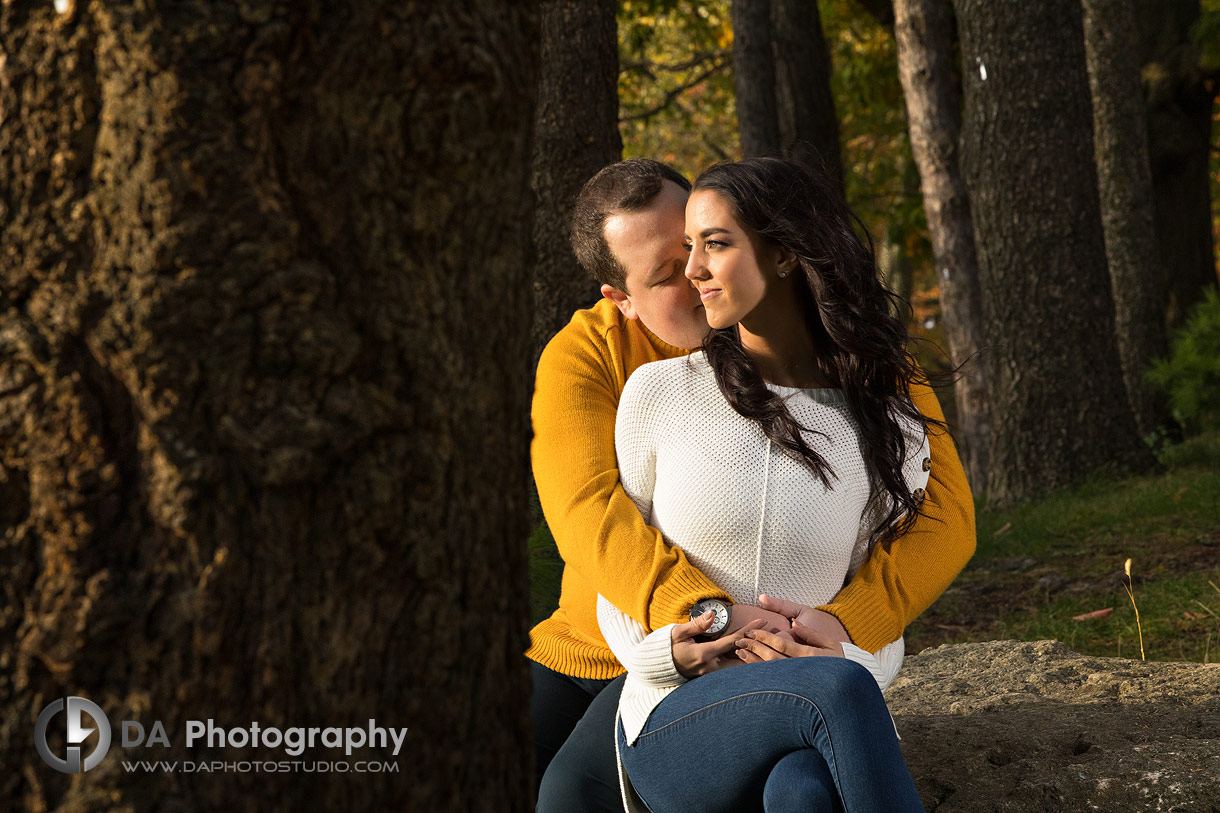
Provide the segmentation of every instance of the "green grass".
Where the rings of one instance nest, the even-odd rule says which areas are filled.
[[[1044,499],[1001,511],[977,511],[978,546],[976,555],[945,595],[908,629],[908,652],[940,643],[1007,638],[1030,640],[1055,638],[1086,654],[1140,658],[1135,614],[1124,587],[1123,564],[1129,556],[1147,659],[1220,662],[1220,588],[1220,539],[1220,436],[1213,433],[1161,451],[1164,472],[1119,480],[1096,479]],[[1079,620],[1073,617],[1113,607],[1107,617]]]
[[[1204,571],[1142,579],[1134,563],[1135,601],[1139,606],[1145,653],[1148,660],[1211,662],[1220,662],[1220,591],[1211,586],[1220,584],[1220,565]],[[1059,639],[1072,648],[1087,654],[1132,658],[1140,658],[1139,637],[1134,612],[1126,592],[1121,589],[1089,598],[1063,597],[1038,610],[1005,618],[1000,625],[1005,634],[998,636],[1023,640]],[[1103,619],[1076,621],[1073,616],[1112,606],[1114,611]]]
[[[553,538],[546,524],[542,522],[536,526],[528,541],[528,550],[530,573],[531,624],[536,624],[547,617],[557,608],[560,591],[563,563],[559,555]]]

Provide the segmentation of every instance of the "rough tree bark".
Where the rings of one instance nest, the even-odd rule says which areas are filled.
[[[492,3],[347,3],[341,16],[317,0],[163,4],[79,3],[60,16],[49,1],[0,4],[0,572],[0,797],[29,810],[412,809],[526,810],[529,806],[528,677],[520,654],[527,643],[527,530],[529,146],[536,78],[536,9]],[[372,749],[351,756],[397,762],[399,774],[125,772],[118,721],[164,722],[173,746],[133,749],[130,759],[258,760],[284,758],[274,748],[185,748],[185,721],[212,717],[221,726],[362,726],[369,720],[410,729],[398,757]],[[98,767],[75,779],[43,765],[33,747],[34,720],[49,700],[80,693],[101,705],[116,732],[111,751]],[[348,761],[341,751],[311,747],[298,759]]]
[[[771,20],[779,142],[788,154],[814,168],[822,168],[843,193],[843,169],[838,120],[830,85],[832,63],[816,0],[772,0]]]
[[[955,434],[972,489],[981,491],[986,484],[988,433],[985,363],[977,354],[983,346],[982,310],[978,267],[969,199],[959,161],[959,140],[961,131],[960,96],[954,77],[953,52],[953,24],[949,0],[895,0],[893,5],[899,73],[904,92],[913,155],[919,167],[922,195],[937,270],[942,318],[951,361],[961,375],[955,385],[957,424]]]
[[[1069,3],[1036,4],[982,0],[955,0],[962,53],[965,106],[963,161],[974,221],[988,359],[987,378],[991,427],[987,492],[993,506],[1047,493],[1098,469],[1125,471],[1151,464],[1151,454],[1139,436],[1127,398],[1118,355],[1092,151],[1092,129],[1080,7]]]
[[[1167,300],[1166,316],[1170,331],[1180,327],[1193,305],[1202,300],[1204,289],[1217,284],[1211,212],[1209,158],[1211,147],[1213,106],[1220,82],[1209,82],[1199,66],[1199,46],[1192,40],[1191,29],[1200,16],[1200,0],[1162,0],[1154,3],[1138,3],[1136,9],[1148,129],[1148,143],[1154,193],[1155,218]]]
[[[776,86],[770,18],[770,0],[731,0],[731,18],[734,37],[733,48],[736,106],[740,141],[743,155],[749,157],[779,153],[781,144],[776,96]]]
[[[1167,355],[1164,278],[1155,229],[1152,190],[1133,0],[1083,0],[1084,27],[1093,113],[1094,143],[1107,257],[1114,297],[1117,338],[1128,396],[1142,436],[1173,423],[1167,402],[1144,377],[1153,360]]]
[[[600,296],[597,285],[578,264],[569,245],[568,224],[572,204],[583,183],[604,166],[621,159],[622,147],[618,126],[618,44],[614,0],[548,0],[542,4],[542,47],[534,148],[532,184],[539,200],[534,226],[534,248],[537,255],[533,265],[534,317],[532,341],[535,362],[550,338],[569,321],[575,311],[595,303]]]

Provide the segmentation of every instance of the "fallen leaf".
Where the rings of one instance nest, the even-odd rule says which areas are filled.
[[[1188,486],[1183,486],[1174,494],[1172,499],[1175,504],[1181,502],[1182,496],[1190,490]]]
[[[1072,620],[1081,621],[1104,618],[1110,614],[1113,611],[1114,607],[1110,607],[1074,616]]]
[[[993,536],[998,537],[1008,532],[1012,527],[1012,523],[1008,522],[1000,528],[994,532]]]
[[[1204,619],[1208,617],[1205,613],[1201,613],[1189,611],[1184,611],[1183,615],[1186,619],[1191,620],[1200,620]]]

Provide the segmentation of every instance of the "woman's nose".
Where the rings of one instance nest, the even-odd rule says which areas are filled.
[[[689,253],[688,260],[684,273],[686,277],[691,280],[699,279],[705,277],[705,272],[699,260],[699,256],[696,250],[692,248]]]

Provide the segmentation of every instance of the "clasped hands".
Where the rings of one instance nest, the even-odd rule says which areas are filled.
[[[850,637],[838,619],[828,613],[801,604],[761,594],[758,606],[736,604],[732,606],[729,627],[718,639],[708,642],[700,642],[693,639],[710,628],[713,618],[710,612],[695,620],[674,626],[671,635],[673,661],[679,673],[690,679],[728,666],[789,657],[828,656],[843,657],[842,642],[850,642]]]

